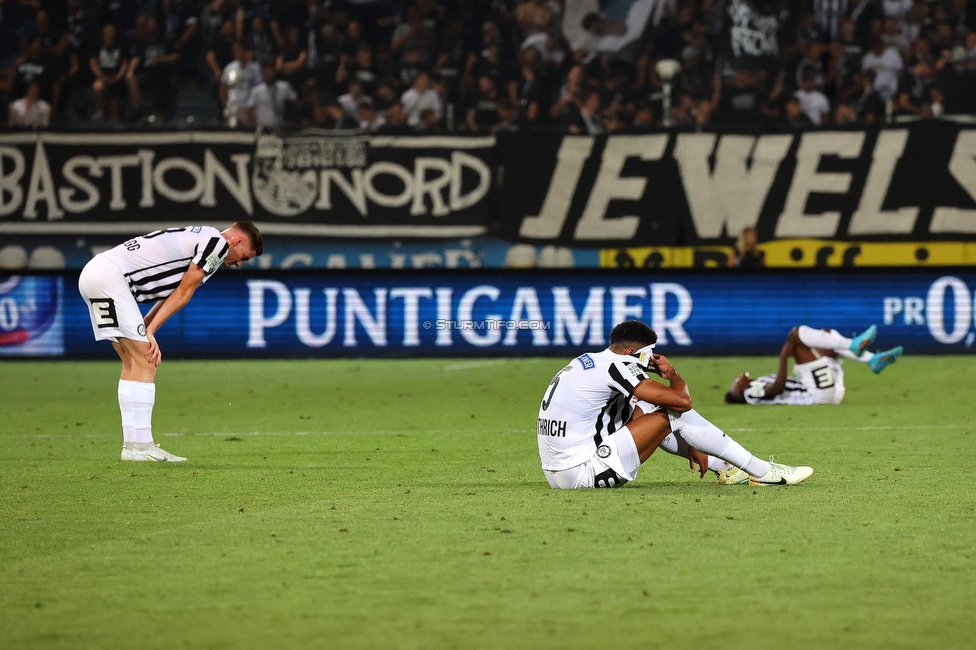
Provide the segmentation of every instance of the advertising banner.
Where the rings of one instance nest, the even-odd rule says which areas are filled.
[[[169,320],[156,337],[166,358],[240,357],[568,356],[605,347],[613,325],[627,319],[642,319],[658,332],[661,350],[668,355],[718,355],[777,354],[790,328],[801,324],[834,328],[849,334],[877,323],[879,346],[905,345],[906,354],[972,353],[976,339],[976,273],[958,271],[953,273],[805,272],[711,274],[703,273],[512,272],[460,271],[450,275],[416,272],[329,273],[301,272],[220,272],[199,290],[186,308]],[[52,275],[0,279],[6,289],[0,326],[6,341],[26,336],[19,331],[43,333],[52,313],[63,314],[63,354],[68,357],[116,358],[107,344],[94,342],[87,309],[77,290],[77,275],[65,275],[55,310],[52,305]]]
[[[62,307],[63,278],[55,276],[0,276],[0,357],[13,357],[60,356],[65,352],[64,343]]]

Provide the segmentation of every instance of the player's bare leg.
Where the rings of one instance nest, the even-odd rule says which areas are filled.
[[[162,450],[154,443],[151,425],[152,412],[155,399],[155,386],[156,366],[145,358],[151,346],[146,342],[123,338],[111,343],[122,361],[122,369],[118,390],[119,402],[122,419],[124,443],[121,458],[127,460],[166,462],[179,462],[187,459]]]
[[[627,425],[639,453],[640,462],[644,463],[658,447],[667,435],[671,434],[671,425],[665,412],[657,411],[645,414],[638,408]]]
[[[816,352],[811,351],[811,360],[815,359],[817,352],[821,355],[840,356],[867,364],[875,374],[879,373],[886,367],[897,360],[903,352],[902,345],[882,352],[871,352],[867,350],[874,341],[877,331],[876,325],[872,325],[864,332],[852,339],[844,337],[836,330],[830,329],[818,330],[805,326],[800,326],[794,330],[800,344],[808,349],[815,348]],[[797,363],[805,363],[799,357],[795,357]]]

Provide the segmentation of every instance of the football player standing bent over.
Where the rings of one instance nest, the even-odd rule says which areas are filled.
[[[645,324],[637,320],[617,324],[611,332],[609,347],[603,351],[584,354],[574,359],[555,376],[545,392],[539,413],[537,437],[543,471],[551,487],[564,489],[620,486],[636,477],[639,467],[660,446],[670,453],[687,457],[703,477],[708,469],[718,472],[720,483],[751,483],[755,485],[797,484],[805,480],[814,472],[811,467],[794,467],[765,461],[756,457],[695,411],[687,384],[663,355],[652,354],[658,335]],[[669,385],[648,378],[647,371],[660,375]]]
[[[210,226],[194,226],[156,231],[127,241],[94,257],[84,268],[79,277],[79,289],[87,304],[96,340],[109,340],[123,363],[118,389],[124,441],[121,460],[183,462],[186,458],[174,455],[154,444],[151,427],[151,418],[155,397],[155,374],[161,360],[161,354],[154,335],[165,322],[188,303],[195,290],[221,266],[237,267],[263,252],[263,239],[259,230],[249,221],[241,221],[222,232]],[[137,303],[156,302],[144,318]]]

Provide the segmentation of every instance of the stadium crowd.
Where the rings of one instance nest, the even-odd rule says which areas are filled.
[[[454,132],[487,133],[526,127],[548,127],[575,133],[598,133],[731,123],[783,127],[892,121],[901,117],[976,113],[976,0],[656,0],[640,36],[613,53],[570,46],[565,31],[564,0],[43,0],[0,0],[0,93],[4,125],[19,127],[174,124],[355,129],[376,133]],[[629,0],[601,0],[581,23],[594,37],[616,33],[610,11],[650,6]],[[768,34],[765,51],[741,54],[742,15]],[[656,64],[667,58],[679,62],[672,88],[666,88]]]

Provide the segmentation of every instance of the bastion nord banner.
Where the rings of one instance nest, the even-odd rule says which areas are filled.
[[[410,138],[345,136],[313,131],[289,135],[207,132],[99,134],[0,134],[0,235],[129,235],[167,227],[248,219],[259,223],[268,235],[349,238],[422,237],[471,237],[486,233],[493,138],[414,137]]]

